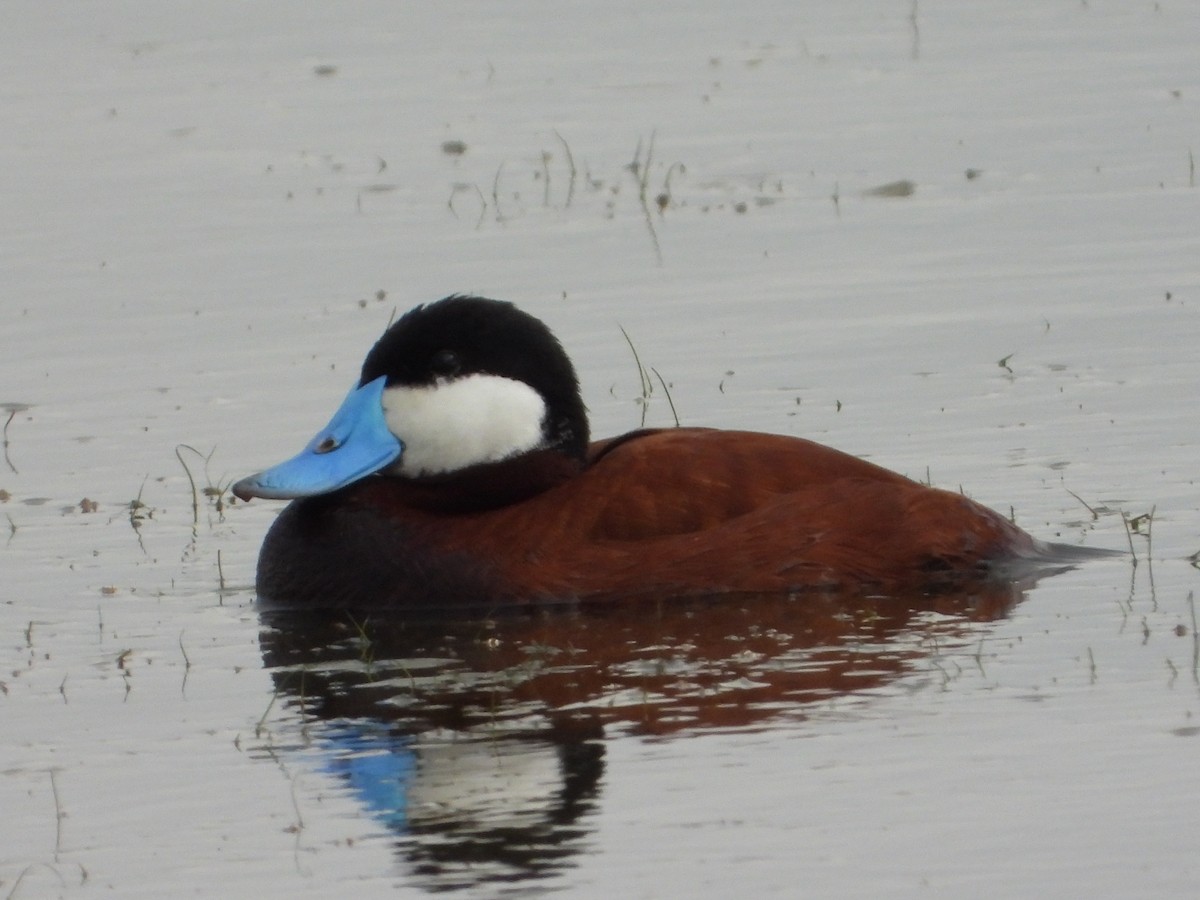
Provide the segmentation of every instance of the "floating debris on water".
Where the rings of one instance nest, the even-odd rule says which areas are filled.
[[[916,191],[916,185],[913,181],[905,179],[891,182],[863,191],[863,196],[870,196],[892,198],[902,198],[911,196]]]

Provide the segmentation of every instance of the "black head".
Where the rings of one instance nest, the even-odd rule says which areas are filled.
[[[544,323],[510,303],[473,296],[457,295],[412,309],[391,325],[364,359],[360,384],[365,385],[383,375],[387,387],[419,387],[450,383],[474,375],[496,376],[524,383],[535,390],[546,403],[546,418],[542,426],[547,445],[578,459],[584,458],[589,438],[586,412],[573,366],[558,340]]]

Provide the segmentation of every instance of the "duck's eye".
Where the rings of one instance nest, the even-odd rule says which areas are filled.
[[[430,365],[433,373],[440,377],[450,377],[458,373],[461,368],[461,361],[458,354],[451,350],[441,350],[434,354],[431,360]]]
[[[337,440],[332,437],[326,437],[314,448],[313,452],[317,454],[322,454],[330,452],[334,450],[339,446]]]

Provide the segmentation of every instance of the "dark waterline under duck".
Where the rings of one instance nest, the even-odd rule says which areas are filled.
[[[360,380],[326,428],[296,458],[237,482],[232,491],[240,498],[292,499],[264,539],[256,574],[259,599],[274,605],[366,609],[439,609],[819,591],[852,594],[887,594],[960,588],[1106,553],[1037,541],[1001,515],[961,495],[923,485],[871,463],[803,439],[760,433],[689,428],[642,430],[592,443],[575,372],[562,347],[543,323],[506,302],[458,296],[418,307],[393,324],[366,357]]]

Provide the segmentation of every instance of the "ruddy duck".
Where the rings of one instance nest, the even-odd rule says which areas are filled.
[[[293,499],[268,532],[257,565],[259,598],[273,604],[359,609],[446,608],[818,591],[863,594],[937,590],[995,576],[1016,560],[1049,560],[1062,548],[1037,541],[999,514],[957,493],[933,488],[844,453],[792,436],[695,428],[645,429],[592,443],[574,366],[546,324],[508,303],[470,296],[454,296],[411,310],[388,329],[364,360],[361,377],[329,424],[295,458],[234,484],[237,498]]]

